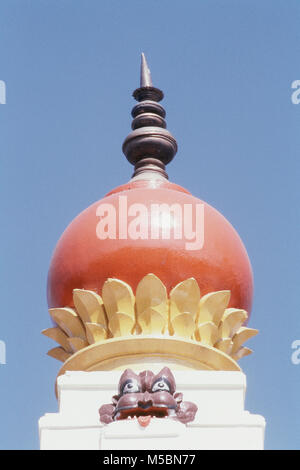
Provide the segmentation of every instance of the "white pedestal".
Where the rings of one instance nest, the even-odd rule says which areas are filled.
[[[59,412],[44,415],[39,421],[40,443],[41,449],[70,449],[135,450],[139,449],[148,450],[174,449],[183,450],[222,449],[263,449],[265,424],[264,417],[244,411],[244,402],[246,387],[246,376],[241,372],[213,371],[172,371],[175,377],[177,391],[183,393],[184,401],[192,401],[199,407],[194,421],[186,425],[170,419],[153,418],[147,428],[141,428],[136,419],[114,422],[106,426],[99,422],[98,410],[102,404],[111,403],[112,396],[116,394],[121,371],[105,372],[68,372],[58,379]]]

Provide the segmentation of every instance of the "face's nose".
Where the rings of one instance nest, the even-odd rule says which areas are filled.
[[[150,407],[154,404],[153,403],[150,393],[146,391],[147,392],[143,393],[142,397],[138,402],[138,406],[145,409]]]

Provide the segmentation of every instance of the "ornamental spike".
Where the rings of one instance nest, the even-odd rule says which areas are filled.
[[[140,83],[140,87],[153,87],[151,76],[151,73],[147,63],[146,58],[144,53],[142,53],[141,58],[141,68]]]

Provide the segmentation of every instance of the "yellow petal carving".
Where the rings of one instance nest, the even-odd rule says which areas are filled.
[[[236,353],[232,355],[232,358],[237,361],[237,360],[241,359],[241,358],[251,354],[253,351],[250,349],[246,347],[241,347]]]
[[[104,343],[107,339],[133,335],[139,336],[148,335],[164,335],[192,340],[217,349],[230,356],[236,361],[252,352],[249,348],[243,347],[244,342],[257,334],[257,330],[243,326],[248,315],[245,310],[234,308],[228,308],[231,292],[227,290],[209,293],[201,298],[198,284],[193,277],[177,284],[171,291],[168,299],[166,287],[156,275],[149,273],[138,284],[135,297],[130,286],[121,280],[115,279],[107,279],[103,286],[102,297],[93,291],[82,289],[73,289],[73,299],[76,310],[71,308],[53,308],[48,311],[56,325],[43,331],[44,335],[55,340],[61,346],[49,350],[48,355],[64,362],[74,353],[95,343]]]
[[[134,296],[131,287],[123,281],[116,279],[108,279],[103,286],[102,292],[102,296],[106,311],[108,315],[109,319],[117,312],[123,312],[130,316],[134,317]]]
[[[136,300],[137,312],[140,313],[144,311],[149,307],[153,308],[164,316],[168,315],[167,314],[168,306],[167,297],[167,293],[166,289],[164,285],[158,277],[153,274],[148,274],[140,281],[137,287],[136,294]]]
[[[74,353],[87,346],[88,346],[88,342],[87,341],[77,337],[72,337],[67,339]]]
[[[49,328],[42,331],[42,334],[52,339],[58,343],[66,352],[70,352],[71,353],[73,352],[68,342],[68,338],[66,334],[58,327],[52,327],[54,328]]]
[[[218,329],[214,322],[206,322],[202,324],[198,327],[196,338],[203,343],[210,346],[213,346],[218,339]]]
[[[184,313],[191,313],[190,317],[195,320],[197,313],[198,315],[200,300],[200,290],[198,284],[194,278],[190,278],[178,284],[174,287],[170,293],[170,318],[171,322],[177,315]]]
[[[183,313],[176,316],[172,321],[172,325],[176,336],[184,337],[190,339],[191,339],[195,331],[195,322],[192,314],[188,312],[189,313]]]
[[[132,331],[135,324],[135,322],[132,317],[127,314],[120,312],[116,312],[111,318],[109,322],[109,326],[111,331],[112,332],[114,337],[125,336],[132,334]]]
[[[230,291],[225,290],[223,291],[219,291],[207,294],[201,298],[200,303],[200,311],[198,319],[198,324],[204,323],[208,321],[212,321],[218,326],[224,312],[224,311],[228,305],[230,298]]]
[[[253,337],[258,334],[258,330],[245,327],[241,327],[234,336],[233,339],[233,343],[232,354],[236,353],[245,342],[249,339]]]
[[[63,362],[65,362],[72,354],[66,352],[63,348],[59,347],[56,347],[48,351],[47,355],[48,355],[53,358]]]
[[[131,334],[133,328],[135,323],[134,300],[134,296],[131,287],[123,281],[116,279],[109,279],[103,284],[102,296],[109,322],[109,328],[114,337]]]
[[[232,338],[226,338],[222,339],[215,344],[215,347],[223,352],[230,355],[232,347],[233,343],[231,339]]]
[[[140,326],[143,334],[147,335],[152,334],[162,334],[165,326],[165,319],[160,313],[153,309],[149,307],[138,316]]]
[[[107,327],[107,321],[103,303],[102,299],[99,295],[92,291],[80,289],[73,289],[73,298],[75,307],[79,316],[84,323],[88,322],[100,324]]]
[[[229,308],[225,310],[221,323],[219,327],[220,337],[225,338],[230,338],[237,332],[248,316],[246,311],[239,309]]]
[[[141,280],[137,287],[136,294],[136,304],[137,316],[138,324],[141,315],[150,308],[153,312],[157,312],[161,316],[164,321],[164,324],[162,329],[163,333],[168,324],[168,303],[167,292],[165,287],[161,280],[153,274],[148,274]]]
[[[102,341],[106,339],[107,339],[107,330],[101,325],[94,323],[87,323],[85,324],[86,328],[87,340],[89,344],[91,344]]]
[[[84,340],[86,337],[85,330],[81,321],[76,313],[73,309],[69,308],[53,308],[48,310],[50,314],[55,323],[57,323],[60,328],[70,337],[79,337]]]

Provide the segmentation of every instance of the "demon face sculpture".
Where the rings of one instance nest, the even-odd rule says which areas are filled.
[[[152,372],[147,370],[142,372],[137,375],[130,369],[125,370],[120,379],[119,384],[118,395],[113,396],[112,403],[104,405],[99,409],[100,421],[107,424],[114,421],[137,418],[140,425],[144,427],[150,423],[152,417],[159,418],[167,418],[176,419],[183,423],[187,423],[194,420],[195,415],[197,411],[197,406],[193,403],[183,401],[183,397],[181,393],[176,393],[176,386],[174,377],[170,369],[165,367],[156,375]]]

